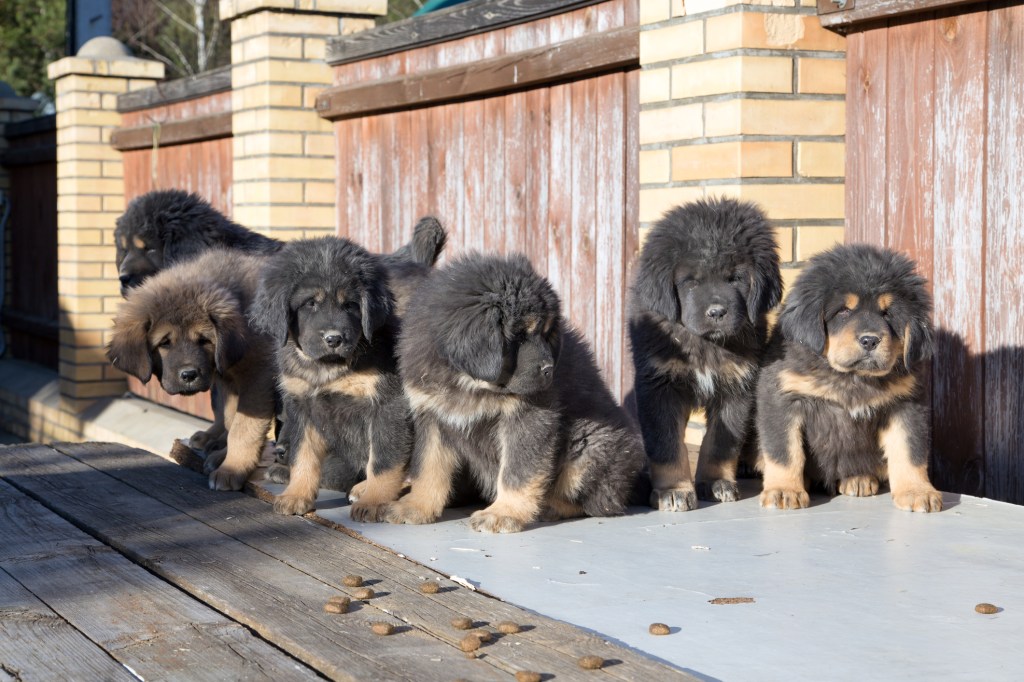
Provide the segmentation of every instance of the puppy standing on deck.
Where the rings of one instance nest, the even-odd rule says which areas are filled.
[[[583,516],[621,515],[642,467],[642,447],[638,435],[603,383],[588,346],[575,330],[565,329],[558,298],[547,281],[535,273],[525,256],[505,258],[469,255],[432,274],[410,301],[399,345],[401,375],[412,409],[415,431],[411,492],[391,505],[384,516],[392,523],[432,523],[439,518],[452,491],[453,479],[464,467],[491,504],[470,517],[475,530],[514,533],[543,515],[545,520]]]
[[[806,478],[821,484],[830,492],[854,496],[876,495],[880,479],[888,478],[895,506],[906,511],[941,511],[942,497],[929,482],[926,465],[929,451],[928,411],[922,403],[916,372],[932,353],[931,302],[923,278],[916,274],[914,262],[898,253],[864,245],[838,246],[811,259],[784,303],[758,389],[758,425],[764,481],[761,506],[787,509],[808,507]]]
[[[264,258],[236,251],[216,249],[156,274],[131,291],[118,312],[107,354],[113,365],[145,382],[155,375],[167,393],[189,395],[217,387],[223,403],[224,425],[227,429],[227,448],[207,454],[206,466],[211,488],[222,490],[239,490],[257,465],[275,413],[274,378],[271,340],[251,329],[246,316],[255,293]]]
[[[629,329],[635,369],[635,397],[652,479],[651,507],[679,512],[696,508],[697,498],[683,434],[694,407],[705,407],[708,428],[700,447],[696,479],[702,496],[730,502],[738,499],[736,471],[742,445],[748,436],[759,364],[767,336],[767,312],[779,302],[782,287],[776,241],[763,213],[753,204],[726,199],[696,201],[670,210],[651,231],[640,255],[630,305]]]

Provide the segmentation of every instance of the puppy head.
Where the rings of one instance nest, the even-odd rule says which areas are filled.
[[[537,274],[524,256],[516,255],[508,258],[488,257],[473,254],[457,260],[433,277],[433,307],[437,310],[435,334],[441,355],[458,371],[493,391],[528,395],[551,387],[561,344],[560,302],[549,282]]]
[[[387,275],[378,258],[349,240],[335,237],[291,241],[274,257],[262,275],[250,316],[254,326],[268,334],[283,347],[290,339],[301,353],[318,362],[352,362],[372,341],[374,335],[392,315],[394,304],[388,285]]]
[[[120,283],[121,296],[126,297],[130,289],[139,286],[147,278],[159,271],[164,266],[163,247],[147,218],[141,211],[136,202],[132,202],[125,213],[117,219],[115,230],[116,262]]]
[[[724,198],[698,201],[670,210],[652,230],[640,255],[633,293],[633,304],[637,312],[650,312],[681,325],[696,335],[715,339],[734,336],[750,325],[762,322],[767,312],[778,303],[781,293],[781,276],[773,231],[759,208],[752,204]]]
[[[788,296],[779,318],[779,328],[784,337],[801,344],[824,357],[834,371],[869,376],[886,376],[901,366],[909,370],[932,355],[931,303],[923,278],[916,274],[914,263],[900,253],[863,245],[849,245],[836,247],[811,259]]]

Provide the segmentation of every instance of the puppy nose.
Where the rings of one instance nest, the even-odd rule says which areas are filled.
[[[133,278],[133,276],[129,274],[124,274],[119,276],[119,281],[123,287],[127,287],[131,285]]]
[[[323,337],[325,343],[331,348],[337,348],[342,342],[342,335],[335,333],[326,333]]]
[[[727,313],[726,307],[719,305],[713,305],[706,310],[706,316],[714,320],[718,321],[725,317]]]
[[[872,351],[880,344],[880,339],[878,336],[870,335],[861,335],[858,340],[863,349],[867,351]]]
[[[193,382],[198,376],[198,372],[196,369],[188,368],[180,371],[179,375],[182,381],[189,383]]]

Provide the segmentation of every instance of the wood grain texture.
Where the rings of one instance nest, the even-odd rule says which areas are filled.
[[[191,77],[162,82],[152,87],[120,94],[117,99],[117,110],[122,113],[165,105],[184,100],[191,100],[213,94],[230,90],[232,66],[225,66]]]
[[[107,444],[59,445],[60,450],[230,537],[242,538],[247,545],[278,558],[308,575],[322,579],[343,592],[349,589],[339,585],[341,575],[360,574],[379,594],[366,608],[378,608],[454,647],[465,633],[453,629],[449,622],[456,616],[468,616],[478,622],[494,624],[507,619],[527,626],[520,634],[501,638],[496,644],[482,649],[482,661],[491,666],[493,672],[507,675],[517,670],[530,669],[560,678],[575,679],[580,674],[575,659],[590,652],[622,663],[602,671],[611,679],[634,680],[646,679],[671,680],[690,679],[682,673],[567,624],[520,610],[512,605],[454,585],[430,569],[356,537],[325,526],[271,514],[267,505],[244,496],[218,494],[197,483],[198,477],[146,453],[121,446]],[[434,595],[423,595],[418,588],[425,579],[441,577],[442,590]]]
[[[118,128],[111,133],[111,146],[120,151],[179,145],[232,136],[232,113],[226,112],[156,125],[148,125]]]
[[[315,673],[256,637],[245,628],[181,592],[79,530],[7,484],[0,481],[0,586],[5,579],[16,581],[19,587],[47,606],[54,614],[40,613],[39,607],[0,617],[0,632],[10,628],[41,639],[40,625],[56,629],[61,637],[49,639],[36,653],[49,652],[48,661],[38,661],[24,672],[32,678],[63,661],[65,665],[81,656],[87,669],[99,666],[109,669],[114,660],[146,679],[175,677],[199,680],[240,679],[316,679]],[[85,679],[85,671],[65,671],[61,678]],[[0,637],[0,651],[13,644],[5,637]],[[98,643],[108,653],[99,657],[92,642]],[[25,645],[12,649],[30,655]],[[0,655],[6,666],[9,659]]]
[[[958,7],[968,11],[974,8],[963,6],[979,4],[979,0],[855,0],[851,9],[846,10],[822,12],[821,7],[823,3],[819,2],[819,16],[822,26],[842,32],[862,23],[882,19],[925,13],[935,10]]]

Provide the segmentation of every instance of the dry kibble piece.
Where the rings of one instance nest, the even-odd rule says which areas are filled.
[[[993,614],[998,612],[999,608],[993,604],[987,603],[980,603],[975,606],[975,611],[982,614]]]
[[[439,592],[439,586],[437,582],[430,580],[432,581],[427,581],[420,584],[420,591],[425,594],[435,594]]]
[[[354,593],[354,598],[361,600],[366,600],[371,599],[375,596],[374,591],[370,588],[365,587],[361,588]]]
[[[393,633],[394,629],[393,625],[391,623],[383,622],[375,622],[371,624],[371,629],[375,634],[383,636],[389,635]]]
[[[473,622],[471,618],[465,617],[458,617],[451,620],[451,625],[456,629],[463,630],[467,630],[473,628]]]
[[[517,671],[515,677],[517,682],[541,682],[541,677],[540,673],[529,671]]]
[[[348,612],[350,604],[350,599],[346,596],[332,596],[324,606],[324,611],[328,613],[337,614],[343,614]]]
[[[520,626],[516,623],[509,621],[503,621],[497,624],[497,628],[501,633],[506,634],[515,634],[520,632]]]
[[[465,652],[472,652],[480,648],[481,644],[480,638],[471,633],[465,636],[460,642],[460,648]]]
[[[589,655],[581,657],[578,661],[578,664],[582,669],[595,670],[602,668],[605,660],[599,656]]]
[[[347,575],[342,579],[343,585],[351,587],[359,587],[363,585],[363,577],[356,575]]]
[[[649,627],[649,633],[653,635],[668,635],[671,631],[668,625],[663,623],[652,623]]]
[[[486,643],[491,641],[493,637],[492,633],[484,629],[476,629],[469,633],[470,636],[474,636],[478,638],[481,642]]]

